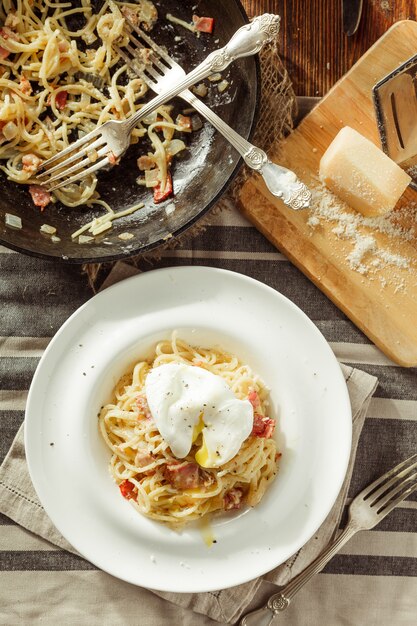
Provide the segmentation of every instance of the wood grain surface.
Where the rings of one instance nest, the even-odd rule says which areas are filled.
[[[363,236],[372,236],[377,243],[377,251],[398,255],[407,262],[408,268],[382,264],[372,254],[368,254],[366,272],[356,271],[348,261],[357,240],[355,234],[351,239],[334,230],[339,222],[326,220],[313,227],[308,221],[316,207],[320,207],[327,193],[317,180],[320,157],[342,126],[349,125],[378,144],[378,134],[371,92],[373,85],[414,53],[417,48],[417,21],[401,21],[391,28],[330,91],[285,141],[279,154],[269,154],[272,158],[295,170],[303,181],[316,190],[311,211],[293,211],[269,193],[259,175],[251,177],[241,191],[242,211],[271,242],[279,248],[296,265],[394,361],[404,366],[417,366],[417,234],[415,206],[416,193],[409,189],[392,217],[397,225],[410,230],[411,240],[379,233],[373,228],[361,226],[357,232]],[[352,217],[357,213],[333,197],[339,211]]]
[[[358,31],[351,38],[343,35],[342,20],[342,0],[242,0],[246,10],[250,16],[266,12],[278,13],[282,16],[281,39],[282,43],[281,54],[291,77],[297,95],[323,96],[340,77],[345,74],[376,40],[386,32],[391,25],[399,20],[410,19],[417,19],[417,2],[413,0],[364,0],[362,16]]]

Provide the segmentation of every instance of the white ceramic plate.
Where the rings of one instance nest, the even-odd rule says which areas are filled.
[[[100,568],[131,583],[160,590],[182,592],[200,592],[235,586],[269,571],[295,553],[315,532],[331,509],[345,476],[351,445],[351,413],[347,389],[339,365],[324,338],[310,320],[295,305],[274,290],[241,274],[205,267],[181,267],[144,273],[111,287],[90,300],[71,316],[52,340],[35,373],[28,398],[25,426],[25,444],[30,473],[39,498],[56,527],[83,556]],[[109,454],[98,432],[97,414],[102,404],[109,400],[113,386],[131,363],[147,354],[157,341],[169,337],[173,329],[191,343],[214,347],[219,345],[246,361],[269,385],[274,414],[278,419],[277,440],[283,454],[277,478],[258,507],[211,522],[217,543],[208,549],[196,527],[178,533],[138,514],[120,495],[107,470]]]

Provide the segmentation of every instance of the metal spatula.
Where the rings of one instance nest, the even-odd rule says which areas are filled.
[[[378,82],[373,89],[373,96],[382,147],[385,153],[402,167],[412,178],[411,187],[417,190],[417,55],[415,55]]]

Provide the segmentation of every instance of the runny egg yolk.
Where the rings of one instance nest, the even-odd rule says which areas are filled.
[[[212,463],[212,459],[204,437],[203,438],[203,443],[201,447],[195,455],[196,460],[199,465],[205,468],[213,467]]]
[[[200,414],[198,424],[194,426],[192,441],[193,444],[197,439],[200,434],[203,430],[205,425],[204,422],[203,417],[203,413]]]
[[[181,459],[188,455],[194,442],[202,434],[202,445],[195,455],[196,460],[203,468],[217,467],[227,462],[236,455],[245,439],[250,435],[253,425],[253,408],[249,400],[238,400],[224,379],[202,368],[181,363],[168,363],[150,370],[145,382],[145,391],[150,411],[161,435],[168,444],[176,457]]]
[[[205,425],[203,415],[205,414],[201,414],[199,419],[199,423],[194,427],[194,432],[192,441],[194,444],[201,432],[203,432],[203,440],[202,445],[195,455],[195,459],[200,466],[206,468],[213,467],[213,461],[212,456],[206,442],[204,435],[204,431]],[[214,463],[216,460],[214,458]]]

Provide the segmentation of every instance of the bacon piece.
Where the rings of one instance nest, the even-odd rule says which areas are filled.
[[[142,451],[138,451],[138,452],[135,457],[135,466],[140,468],[145,467],[153,463],[154,459],[151,454]]]
[[[147,400],[144,396],[138,395],[136,399],[136,404],[140,413],[143,414],[146,419],[152,419],[152,415],[149,408],[147,401]]]
[[[200,17],[194,14],[192,18],[193,19],[193,23],[197,31],[208,33],[212,33],[214,26],[214,18],[208,17]]]
[[[111,110],[112,113],[116,119],[120,119],[121,117],[121,113],[114,107],[112,107]]]
[[[42,161],[39,157],[32,153],[28,153],[22,157],[22,163],[24,172],[35,173],[37,169],[42,162]]]
[[[32,197],[32,199],[35,205],[41,207],[41,212],[52,200],[51,194],[44,188],[40,186],[36,185],[29,185],[29,191]]]
[[[152,50],[148,48],[141,48],[136,51],[136,56],[138,60],[138,61],[142,61],[143,65],[146,66],[151,64],[151,62]],[[160,121],[164,118],[159,118],[159,122]]]
[[[11,28],[9,29],[15,30],[20,23],[20,19],[15,10],[10,10],[6,18],[5,22],[5,26]]]
[[[243,489],[239,487],[235,487],[226,492],[223,498],[223,506],[224,510],[228,510],[239,509],[242,504],[243,493]]]
[[[138,24],[139,20],[137,11],[136,11],[129,7],[125,6],[121,7],[121,12],[125,18],[129,20],[132,24]]]
[[[260,401],[258,393],[256,390],[252,390],[248,395],[248,399],[252,405],[253,409],[256,410],[260,407]]]
[[[215,478],[213,474],[210,472],[206,470],[199,468],[200,477],[200,481],[206,488],[211,486],[215,482]]]
[[[56,106],[59,110],[63,110],[66,106],[68,94],[68,92],[64,90],[57,93],[55,98]]]
[[[153,159],[146,155],[141,155],[137,160],[137,164],[138,168],[140,171],[144,171],[152,169],[155,167],[155,162]]]
[[[168,171],[166,183],[165,190],[161,191],[161,182],[154,188],[154,202],[159,203],[163,201],[172,195],[173,191],[172,176]]]
[[[130,499],[135,498],[135,486],[133,483],[126,479],[119,486],[120,491],[123,497],[129,500]]]
[[[158,13],[156,8],[153,3],[148,0],[141,0],[140,5],[139,13],[138,15],[141,26],[145,31],[150,31],[155,23],[158,17]]]
[[[173,487],[179,490],[184,490],[196,488],[200,485],[200,477],[199,466],[195,463],[185,462],[183,463],[178,463],[166,465],[164,469],[164,477]]]
[[[263,438],[271,438],[273,434],[275,427],[275,420],[271,418],[255,413],[254,416],[253,428],[251,434],[253,436]]]
[[[115,165],[119,163],[120,159],[120,156],[118,159],[112,151],[107,152],[107,156],[111,165]]]
[[[182,132],[191,132],[192,130],[192,122],[191,117],[182,115],[183,114],[179,114],[176,119],[176,124],[180,127]]]
[[[32,92],[32,88],[31,84],[27,78],[26,78],[23,74],[20,79],[19,86],[20,91],[24,94],[29,96]]]
[[[58,48],[61,53],[64,53],[68,51],[69,47],[69,45],[67,41],[66,41],[63,40],[58,43]]]
[[[6,26],[2,27],[4,28],[0,28],[0,37],[1,37],[5,40],[9,39],[9,38],[15,41],[18,41],[19,39],[18,35],[10,28]]]
[[[17,41],[18,41],[19,38],[17,34],[12,31],[9,27],[5,26],[2,28],[0,28],[0,37],[4,39],[4,40],[11,39]],[[5,48],[1,46],[0,47],[0,61],[6,59],[11,53],[11,51],[10,51]]]

